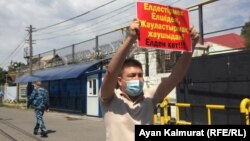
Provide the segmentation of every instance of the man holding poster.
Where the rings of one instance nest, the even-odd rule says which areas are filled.
[[[156,104],[163,100],[174,87],[181,81],[187,70],[192,58],[192,51],[185,51],[181,56],[173,69],[171,74],[167,79],[163,81],[158,85],[152,87],[148,89],[143,89],[144,80],[143,77],[143,72],[141,63],[136,60],[132,59],[126,59],[132,45],[134,44],[140,33],[140,21],[136,18],[130,23],[128,34],[119,48],[112,58],[108,66],[107,71],[104,77],[101,88],[99,97],[102,105],[106,130],[106,141],[133,141],[135,133],[135,125],[140,125],[145,124],[149,125],[153,123],[153,109]],[[188,33],[191,37],[193,46],[194,47],[198,41],[199,35],[192,26],[188,31]],[[119,87],[118,89],[115,89],[118,83]]]

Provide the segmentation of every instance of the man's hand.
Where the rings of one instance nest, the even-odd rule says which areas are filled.
[[[200,38],[199,34],[194,27],[193,25],[192,28],[191,26],[189,30],[191,37],[192,43],[192,47],[194,51],[194,49],[199,40],[199,36]]]
[[[139,35],[140,21],[136,18],[134,18],[132,22],[131,22],[129,27],[128,36],[130,36],[135,37]]]

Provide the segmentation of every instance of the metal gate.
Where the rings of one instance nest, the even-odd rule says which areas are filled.
[[[184,79],[178,86],[176,91],[177,93],[177,103],[189,103],[192,105],[201,105],[212,104],[225,105],[231,108],[227,108],[224,110],[213,110],[213,117],[211,122],[214,124],[240,124],[242,119],[241,115],[239,111],[239,106],[242,99],[246,98],[250,98],[250,50],[224,54],[197,57],[193,59],[188,72]],[[180,118],[185,120],[190,121],[194,124],[207,124],[207,112],[205,107],[199,106],[192,106],[189,108],[180,109]]]

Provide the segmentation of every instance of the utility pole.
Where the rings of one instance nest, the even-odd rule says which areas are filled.
[[[33,49],[32,44],[33,46],[32,34],[34,27],[33,29],[31,24],[28,28],[28,30],[27,30],[29,34],[29,41],[28,39],[29,43],[29,74],[32,75],[32,61],[33,53]]]
[[[149,56],[148,49],[146,49],[145,52],[145,76],[149,76]]]

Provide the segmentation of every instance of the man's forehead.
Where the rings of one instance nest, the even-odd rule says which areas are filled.
[[[125,67],[123,71],[126,72],[142,72],[142,69],[139,67],[129,66],[131,67]]]
[[[123,75],[136,74],[143,74],[142,70],[138,67],[126,67],[128,68],[124,68],[123,73]]]

